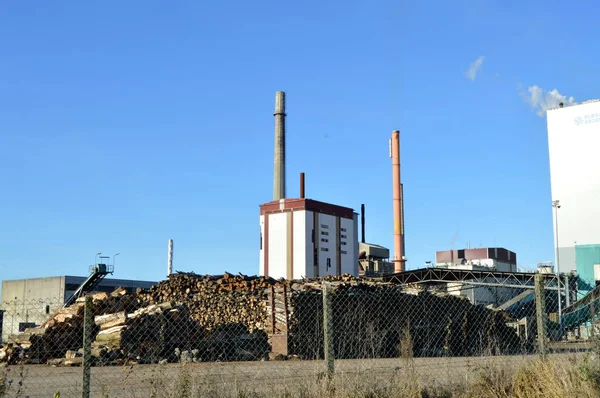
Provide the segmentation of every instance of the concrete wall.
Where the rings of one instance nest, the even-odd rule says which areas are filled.
[[[265,257],[268,262],[268,275],[274,278],[292,278],[296,279],[304,277],[311,278],[330,274],[343,273],[358,275],[358,218],[350,219],[304,210],[270,214],[260,217],[260,227],[261,241],[259,267],[260,274],[265,276]],[[317,252],[317,263],[315,268],[315,248]],[[265,245],[265,239],[268,239],[268,245]]]
[[[266,275],[265,266],[265,239],[265,216],[260,214],[259,223],[260,227],[259,248],[260,246],[259,253],[259,270],[258,275]]]
[[[65,299],[71,296],[79,285],[85,281],[88,277],[70,276],[53,277],[2,281],[2,292],[0,306],[4,311],[2,334],[3,341],[11,334],[19,332],[19,324],[28,323],[41,324],[53,310],[63,306]],[[131,291],[139,287],[147,288],[157,283],[149,281],[141,281],[106,278],[100,282],[95,290],[109,292],[119,287],[123,287]]]
[[[47,300],[52,300],[56,302],[64,303],[65,287],[65,276],[58,277],[38,278],[15,280],[10,280],[2,281],[2,303],[10,302],[15,300],[20,301],[36,301],[40,299]]]
[[[60,307],[64,304],[65,294],[65,276],[60,277],[37,278],[18,280],[10,280],[2,282],[2,299],[1,303],[4,314],[2,333],[2,340],[5,341],[9,335],[18,332],[20,324],[27,323],[39,324],[46,320],[49,313],[55,308]]]
[[[357,263],[358,265],[358,255],[357,251],[358,243],[358,236],[355,227],[355,220],[340,218],[340,222],[341,230],[340,234],[341,248],[341,260],[342,268],[341,266],[342,273],[346,273],[356,275],[358,274]]]
[[[325,214],[319,214],[318,221],[318,225],[315,226],[315,232],[319,240],[319,255],[318,253],[319,262],[318,266],[319,272],[319,276],[324,276],[328,274],[335,274],[336,270],[336,252],[335,254],[337,236],[336,225],[336,217]]]
[[[312,236],[311,229],[307,229],[307,211],[293,211],[293,226],[294,230],[293,237],[293,266],[293,279],[299,279],[307,275],[308,271],[312,272]]]
[[[600,244],[600,205],[600,163],[597,155],[600,144],[600,101],[547,111],[547,121],[552,201],[559,200],[561,207],[558,211],[558,245],[560,249],[559,272],[568,272],[572,269],[574,258],[572,250],[563,250],[575,246]],[[554,242],[556,242],[556,220],[549,200],[548,207],[548,216],[554,218]]]
[[[269,214],[268,253],[268,268],[269,276],[276,278],[286,278],[287,249],[288,247],[287,236],[287,213]]]

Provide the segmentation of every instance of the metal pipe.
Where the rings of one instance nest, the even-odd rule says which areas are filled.
[[[570,295],[569,282],[569,278],[567,274],[565,274],[564,277],[565,294],[566,302],[566,307],[569,307],[570,305]]]
[[[305,198],[305,174],[306,173],[302,172],[300,174],[300,198],[303,199]]]
[[[173,239],[169,239],[168,246],[168,257],[167,272],[167,276],[171,275],[173,272]]]
[[[395,265],[395,272],[403,272],[405,267],[405,260],[404,256],[402,231],[403,227],[402,212],[402,192],[401,179],[400,156],[400,133],[397,129],[392,132],[391,145],[391,149],[393,182],[393,208],[394,230],[394,258],[392,261]]]
[[[285,115],[285,93],[281,91],[276,92],[275,105],[275,110],[274,114],[275,118],[275,146],[274,151],[273,198],[274,202],[286,197],[285,188]]]
[[[363,204],[361,204],[361,242],[364,243],[365,243],[365,205]]]

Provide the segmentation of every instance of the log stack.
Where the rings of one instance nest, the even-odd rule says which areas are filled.
[[[188,349],[202,337],[202,329],[198,327],[197,323],[192,322],[186,308],[182,306],[178,306],[173,302],[159,303],[140,308],[132,313],[120,312],[96,316],[95,321],[98,331],[92,344],[92,355],[104,363],[121,363],[125,359],[132,363],[154,363],[164,359],[174,359],[174,353],[176,348]]]
[[[332,303],[334,347],[336,358],[381,358],[398,357],[410,352],[410,356],[425,357],[487,355],[502,355],[522,353],[528,350],[519,339],[514,330],[506,325],[509,320],[504,312],[493,311],[482,306],[472,305],[466,298],[444,294],[434,294],[424,291],[417,294],[406,294],[402,287],[393,285],[360,283],[356,284],[332,284],[331,305]],[[323,358],[323,310],[322,295],[316,290],[296,290],[291,293],[291,315],[289,329],[289,352],[306,359]]]
[[[127,294],[123,288],[109,294],[101,293],[94,296],[94,322],[92,354],[100,364],[145,363],[184,361],[231,361],[264,359],[275,344],[284,345],[285,354],[308,359],[323,358],[323,318],[322,281],[327,281],[332,287],[333,325],[334,347],[337,358],[394,357],[403,355],[430,356],[494,355],[512,353],[521,347],[514,331],[507,327],[503,313],[472,305],[459,297],[416,291],[411,295],[398,285],[348,275],[332,276],[314,280],[277,280],[267,277],[226,274],[215,276],[177,273],[147,290],[139,290],[134,294]],[[11,337],[10,344],[0,349],[0,361],[14,362],[21,358],[30,363],[45,363],[50,359],[65,358],[76,364],[82,344],[83,324],[83,301],[79,300],[73,306],[58,311],[42,325]],[[274,335],[284,335],[284,339],[273,339]]]
[[[9,336],[8,343],[0,349],[0,362],[7,362],[11,364],[18,362],[34,364],[45,363],[50,359],[65,358],[67,351],[77,351],[82,347],[83,333],[84,298],[80,298],[72,306],[57,309],[39,326],[27,329],[22,333]],[[137,309],[139,305],[137,298],[132,295],[127,295],[125,289],[118,289],[112,293],[99,293],[92,295],[93,301],[93,314],[100,314],[107,310],[114,311],[129,311]]]
[[[273,285],[280,284],[285,282],[266,277],[225,274],[216,276],[203,276],[190,273],[177,273],[169,276],[168,280],[161,282],[145,293],[141,292],[142,301],[149,304],[158,303],[173,300],[186,306],[193,319],[199,322],[202,327],[211,330],[220,325],[234,324],[246,326],[248,334],[258,330],[264,330],[267,321],[266,310],[267,288]]]

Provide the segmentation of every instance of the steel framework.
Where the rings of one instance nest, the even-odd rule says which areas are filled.
[[[468,270],[441,268],[424,268],[386,275],[382,277],[384,281],[401,284],[428,284],[451,283],[461,283],[466,285],[506,287],[528,289],[534,289],[534,279],[535,273],[486,271],[482,270]],[[559,281],[556,274],[544,274],[546,289],[551,290],[557,290],[557,285]]]

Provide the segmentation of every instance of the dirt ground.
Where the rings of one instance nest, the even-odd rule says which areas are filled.
[[[279,389],[301,383],[312,382],[324,374],[326,364],[322,361],[292,361],[281,361],[177,364],[155,365],[139,365],[112,367],[93,367],[91,373],[91,397],[151,397],[154,391],[164,389],[177,389],[184,379],[187,387],[194,390],[201,386],[212,386],[222,389],[232,388]],[[360,377],[379,378],[388,378],[398,372],[410,372],[418,377],[421,382],[445,384],[460,381],[468,381],[478,377],[479,371],[486,367],[499,367],[509,374],[528,361],[538,359],[537,355],[517,356],[438,358],[335,360],[335,373]],[[54,392],[60,392],[60,398],[81,397],[83,376],[81,367],[52,367],[44,365],[28,365],[3,368],[0,372],[8,371],[8,379],[13,380],[8,396],[17,396],[18,384],[22,380],[21,397],[52,397]],[[550,357],[561,360],[572,358],[577,354],[554,354]]]

